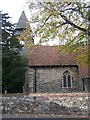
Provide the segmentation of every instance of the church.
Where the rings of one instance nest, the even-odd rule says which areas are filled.
[[[90,78],[90,77],[88,73],[89,72],[89,68],[85,66],[81,66],[81,65],[77,63],[75,54],[67,54],[59,51],[59,46],[53,46],[35,45],[33,44],[28,50],[26,46],[22,52],[24,54],[26,54],[27,49],[28,51],[28,68],[26,72],[25,80],[25,84],[23,87],[23,92],[26,93],[52,93],[71,92],[84,92],[82,91],[88,92],[90,83],[89,84]],[[26,21],[28,21],[24,11],[23,11],[20,17],[15,30],[15,35],[18,36],[20,35],[23,30],[30,27],[29,23]]]

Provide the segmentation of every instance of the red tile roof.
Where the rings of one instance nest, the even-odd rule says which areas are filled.
[[[78,55],[74,54],[70,54],[64,53],[59,51],[58,46],[34,46],[36,45],[32,46],[30,49],[30,51],[29,55],[30,53],[29,64],[31,66],[51,66],[60,65],[58,66],[67,65],[77,65],[79,66],[80,72],[82,76],[88,76],[88,67],[78,65],[78,64],[76,60],[76,56]]]

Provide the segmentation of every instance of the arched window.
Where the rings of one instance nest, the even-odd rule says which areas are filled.
[[[67,71],[66,70],[63,74],[63,87],[71,87],[71,77],[69,72]]]

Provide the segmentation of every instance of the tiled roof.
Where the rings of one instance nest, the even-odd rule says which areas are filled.
[[[70,56],[69,54],[64,54],[59,52],[58,47],[54,46],[32,46],[32,48],[30,50],[30,65],[35,66],[40,66],[55,65],[66,65],[70,64],[75,65],[76,63],[74,58],[76,57],[74,55]]]
[[[59,51],[58,46],[32,46],[30,49],[29,56],[30,54],[29,59],[29,65],[32,66],[54,66],[56,65],[61,66],[65,65],[63,66],[68,65],[78,65],[80,70],[80,74],[85,77],[88,76],[88,67],[81,66],[77,63],[76,58],[77,55],[75,54],[67,54]]]

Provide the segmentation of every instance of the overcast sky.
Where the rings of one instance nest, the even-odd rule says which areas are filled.
[[[28,1],[26,0],[0,0],[0,12],[2,9],[3,13],[9,13],[9,16],[12,17],[11,20],[13,23],[17,23],[20,16],[23,10],[25,11],[27,17],[29,17],[29,12],[26,2]]]
[[[4,13],[9,13],[9,16],[13,18],[11,20],[13,23],[17,23],[20,16],[23,10],[24,10],[28,19],[30,18],[30,13],[28,7],[27,3],[26,5],[27,1],[28,0],[0,0],[0,12],[2,9]],[[90,0],[84,0],[86,1],[90,1]],[[74,0],[72,0],[72,1],[73,1]]]
[[[9,13],[9,16],[12,17],[10,21],[13,23],[17,23],[23,10],[24,10],[26,15],[29,21],[30,16],[30,12],[28,8],[28,5],[26,4],[27,2],[27,0],[0,0],[0,11],[3,11],[3,13]],[[89,2],[90,2],[90,0],[84,0]],[[51,42],[50,43],[51,45]],[[53,42],[52,43],[53,45]]]

